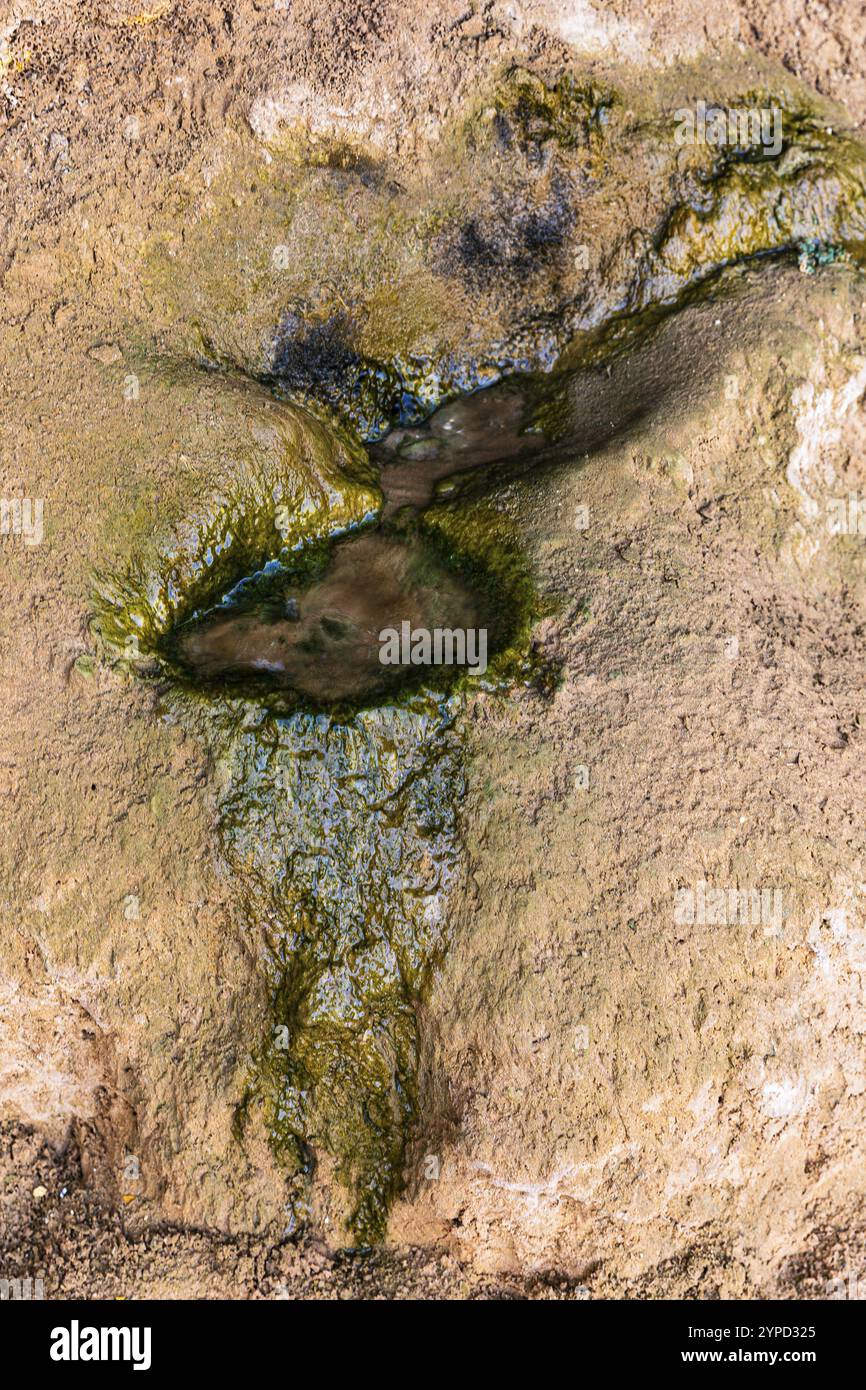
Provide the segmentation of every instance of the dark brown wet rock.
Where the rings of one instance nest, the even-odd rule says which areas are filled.
[[[372,533],[337,545],[323,578],[304,589],[286,577],[278,580],[265,603],[238,604],[225,611],[218,610],[178,632],[175,646],[180,660],[202,680],[260,677],[279,687],[287,687],[319,703],[368,698],[402,686],[411,675],[425,679],[456,674],[456,665],[422,661],[392,660],[387,635],[404,629],[477,631],[493,625],[490,602],[477,595],[453,568],[448,568],[425,542],[407,542]]]

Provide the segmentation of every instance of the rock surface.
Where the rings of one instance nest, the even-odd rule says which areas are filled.
[[[0,1168],[9,1197],[0,1232],[3,1277],[45,1269],[50,1293],[65,1296],[333,1296],[334,1292],[535,1297],[817,1296],[863,1260],[866,934],[862,737],[864,563],[857,505],[866,488],[864,289],[855,244],[862,235],[862,6],[581,3],[458,5],[303,5],[98,3],[80,18],[51,1],[14,7],[0,27],[0,115],[4,123],[0,441],[1,496],[44,501],[44,531],[3,535],[0,693],[6,833],[0,852]],[[265,1105],[251,1104],[241,1140],[237,1124],[259,1039],[272,1027],[267,921],[238,914],[239,861],[219,850],[227,771],[207,721],[184,713],[148,671],[148,631],[127,624],[132,595],[156,631],[201,575],[199,545],[213,519],[288,507],[296,537],[359,522],[381,503],[375,474],[351,425],[375,439],[404,394],[416,411],[517,367],[552,367],[537,423],[566,444],[459,484],[432,509],[445,525],[462,507],[487,509],[516,535],[541,603],[531,645],[546,678],[461,695],[460,849],[410,1039],[417,1097],[383,1249],[365,1266],[345,1262],[346,1176],[322,1145],[300,1244]],[[730,103],[748,90],[772,94],[801,125],[784,168],[732,169],[672,145],[670,113],[701,98]],[[649,310],[634,337],[596,336],[616,312]],[[106,631],[104,594],[106,575],[123,621]],[[850,249],[835,265],[813,263],[837,239]],[[796,241],[801,254],[755,259]],[[254,746],[240,712],[236,746]]]

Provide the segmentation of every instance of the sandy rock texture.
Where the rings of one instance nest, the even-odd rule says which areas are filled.
[[[427,1147],[441,1154],[438,1183],[419,1178],[403,1217],[409,1231],[426,1230],[492,1269],[518,1269],[550,1259],[583,1279],[594,1294],[747,1297],[798,1294],[820,1229],[837,1230],[825,1281],[857,1259],[862,1188],[864,886],[857,809],[861,798],[859,628],[864,568],[856,537],[830,535],[831,502],[861,488],[864,368],[859,331],[863,302],[858,280],[846,274],[803,294],[803,277],[794,271],[751,278],[664,326],[650,343],[603,380],[612,402],[653,387],[653,408],[576,471],[555,473],[532,521],[538,563],[563,601],[537,637],[563,664],[563,682],[551,701],[527,695],[504,713],[479,706],[472,725],[475,775],[468,799],[469,881],[452,952],[430,1003],[431,1068],[451,1101]],[[730,903],[729,887],[763,889],[763,905]],[[511,503],[523,514],[532,510],[525,483]]]
[[[0,6],[0,494],[45,501],[42,539],[0,537],[0,772],[5,828],[0,854],[0,1277],[41,1273],[55,1297],[819,1297],[863,1262],[866,913],[862,801],[864,562],[857,507],[866,487],[866,371],[857,135],[864,119],[864,5],[538,0],[472,4],[161,2],[41,3]],[[248,481],[250,495],[278,487],[310,528],[362,519],[378,497],[359,442],[331,413],[304,424],[272,390],[277,350],[296,324],[326,325],[302,342],[299,371],[317,354],[333,363],[334,412],[346,363],[483,363],[569,364],[561,325],[585,347],[615,313],[650,309],[644,332],[609,356],[575,355],[544,418],[568,438],[539,467],[493,474],[483,504],[512,528],[541,599],[530,646],[549,679],[466,696],[458,716],[464,751],[459,868],[447,902],[448,946],[418,1007],[417,1108],[383,1245],[365,1261],[343,1255],[343,1181],[323,1151],[302,1231],[260,1107],[237,1136],[254,1048],[271,1021],[264,924],[239,920],[236,879],[217,847],[222,767],[211,737],[93,631],[94,575],[137,573],[158,609],[152,555]],[[665,122],[679,105],[755,90],[812,113],[816,143],[790,159],[741,244],[742,204],[729,184],[691,221],[675,214],[707,170],[672,148]],[[501,84],[516,68],[538,96],[571,71],[583,92],[618,94],[609,118],[589,99],[578,139],[550,100],[532,130],[500,119]],[[807,218],[846,255],[802,250]],[[849,150],[838,170],[817,134]],[[697,293],[701,256],[718,274]]]

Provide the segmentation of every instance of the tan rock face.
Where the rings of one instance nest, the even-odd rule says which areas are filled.
[[[863,864],[856,809],[864,792],[859,755],[861,550],[856,534],[833,534],[830,498],[863,490],[862,355],[856,326],[863,290],[847,272],[822,285],[773,270],[696,312],[687,309],[610,375],[611,397],[640,392],[644,375],[658,371],[659,403],[633,428],[575,470],[560,469],[547,481],[521,482],[520,511],[531,516],[537,565],[562,602],[538,638],[562,663],[562,682],[550,702],[526,694],[505,709],[479,704],[472,723],[467,880],[454,943],[431,1002],[430,1069],[447,1087],[452,1109],[426,1146],[439,1157],[432,1182],[420,1160],[412,1199],[394,1219],[398,1234],[434,1233],[485,1269],[567,1267],[596,1295],[642,1287],[676,1297],[699,1287],[730,1297],[785,1293],[790,1266],[813,1245],[816,1220],[862,1202]],[[800,486],[805,446],[822,459],[821,498],[806,508]],[[696,1285],[695,1256],[701,1249],[706,1272]]]
[[[0,358],[3,610],[0,619],[1,783],[7,815],[0,860],[0,1155],[15,1203],[0,1249],[40,1250],[32,1203],[55,1204],[68,1291],[112,1296],[118,1275],[88,1262],[102,1231],[118,1231],[125,1288],[228,1295],[328,1284],[328,1255],[302,1246],[260,1265],[299,1224],[338,1247],[369,1171],[382,1183],[386,1246],[432,1247],[434,1290],[557,1271],[582,1295],[818,1296],[858,1261],[864,1196],[866,893],[861,766],[866,435],[859,151],[838,98],[859,117],[855,11],[708,15],[702,5],[496,4],[471,17],[455,5],[433,27],[423,6],[228,8],[198,2],[182,7],[106,5],[76,28],[58,5],[25,6],[1,27],[0,93],[9,125]],[[362,749],[374,745],[383,794],[368,807],[382,846],[410,843],[413,860],[387,863],[417,933],[341,938],[295,1009],[311,1092],[308,1183],[273,1140],[286,1077],[266,1051],[275,1028],[273,955],[302,949],[285,929],[286,809],[263,799],[234,840],[224,832],[238,766],[299,755],[284,727],[240,700],[213,718],[178,697],[151,641],[190,615],[233,544],[250,562],[371,520],[382,506],[378,456],[362,444],[400,422],[386,521],[421,506],[459,550],[461,516],[492,518],[508,532],[534,595],[526,677],[458,694],[449,708],[449,776],[460,783],[446,877],[437,881],[430,831],[377,721],[340,727],[341,768],[326,767],[331,833],[364,789]],[[525,368],[545,368],[526,398],[533,450],[496,450],[466,477],[427,467],[418,418],[437,401]],[[759,90],[783,105],[791,137],[777,164],[677,147],[670,122],[677,107]],[[374,1091],[388,1152],[355,1167],[341,1124],[367,1106]],[[151,1258],[135,1240],[167,1220],[182,1229]],[[477,453],[503,422],[460,414]],[[373,855],[351,892],[375,900],[384,871]],[[318,827],[322,864],[355,862]],[[374,975],[380,1012],[353,1020]],[[829,44],[826,65],[804,57],[817,33]],[[432,754],[407,779],[436,786]],[[749,48],[757,30],[787,71]],[[62,1215],[61,1185],[87,1238]],[[340,1067],[362,1037],[364,1066]],[[395,1289],[387,1253],[374,1278]],[[343,606],[362,602],[344,575]]]

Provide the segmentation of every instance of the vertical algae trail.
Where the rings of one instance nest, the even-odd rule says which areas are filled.
[[[405,704],[362,711],[346,724],[322,715],[297,714],[236,735],[225,757],[230,779],[221,805],[220,834],[226,859],[236,877],[240,911],[267,925],[274,1027],[257,1054],[253,1092],[263,1101],[277,1151],[299,1170],[311,1175],[315,1149],[334,1155],[338,1180],[354,1194],[348,1222],[356,1239],[365,1244],[382,1234],[390,1200],[400,1183],[407,1133],[417,1117],[416,1079],[418,1044],[416,1003],[446,942],[445,900],[457,866],[457,815],[462,779],[459,744],[449,703],[421,697]]]

